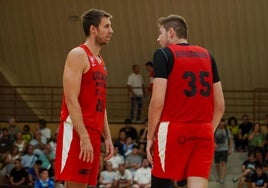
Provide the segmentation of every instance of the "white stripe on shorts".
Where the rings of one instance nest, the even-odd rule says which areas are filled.
[[[66,164],[67,159],[70,148],[71,143],[73,138],[73,127],[72,122],[70,118],[70,116],[68,116],[68,117],[64,123],[63,125],[63,129],[62,152],[61,170],[61,172],[62,172]]]
[[[158,138],[158,144],[159,156],[162,168],[162,169],[165,173],[165,153],[166,149],[167,135],[169,122],[161,122],[159,126],[158,135],[157,134]]]

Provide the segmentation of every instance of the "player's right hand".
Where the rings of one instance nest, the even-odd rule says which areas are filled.
[[[82,136],[84,137],[80,137],[80,150],[79,159],[83,159],[81,160],[88,162],[93,162],[93,149],[89,136]]]
[[[153,144],[153,140],[148,140],[147,138],[147,144],[146,148],[147,158],[151,165],[152,164],[153,165],[152,150]]]

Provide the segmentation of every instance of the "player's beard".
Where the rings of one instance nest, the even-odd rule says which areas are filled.
[[[102,37],[102,38],[98,36],[96,36],[95,41],[95,42],[101,46],[105,45],[109,43],[109,40],[105,40],[107,39],[105,38]]]

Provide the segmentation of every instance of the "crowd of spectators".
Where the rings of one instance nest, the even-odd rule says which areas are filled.
[[[8,122],[8,127],[2,128],[0,136],[0,163],[1,167],[0,174],[0,184],[8,184],[12,186],[16,186],[20,187],[25,186],[40,188],[46,187],[50,188],[54,187],[54,167],[55,151],[56,137],[54,138],[51,137],[51,130],[46,127],[46,122],[43,118],[37,121],[35,129],[31,131],[29,125],[24,125],[22,130],[17,126],[15,118],[11,117]]]
[[[35,130],[31,130],[29,125],[24,125],[21,131],[17,125],[15,118],[10,118],[8,127],[2,128],[0,136],[0,156],[1,172],[0,170],[1,183],[15,185],[27,185],[31,187],[54,187],[54,183],[64,183],[62,182],[55,182],[54,177],[54,163],[57,138],[57,132],[52,137],[51,130],[46,126],[46,122],[43,118],[37,122]],[[102,163],[99,174],[98,187],[119,187],[150,188],[151,176],[151,167],[146,157],[146,145],[147,123],[144,124],[144,128],[139,131],[133,126],[130,119],[124,120],[124,127],[119,130],[118,137],[114,142],[115,149],[113,157],[109,160]],[[248,159],[242,165],[242,172],[240,176],[234,177],[233,182],[238,182],[238,187],[243,187],[245,183],[252,187],[262,182],[266,185],[268,181],[266,173],[268,170],[268,134],[262,131],[261,126],[264,125],[268,128],[268,114],[266,117],[266,122],[261,125],[259,122],[250,123],[248,115],[244,115],[241,120],[241,124],[238,124],[238,120],[234,117],[230,117],[226,122],[226,126],[233,138],[232,150],[236,152],[248,152]],[[185,179],[181,181],[174,181],[173,188],[184,187],[186,184]]]

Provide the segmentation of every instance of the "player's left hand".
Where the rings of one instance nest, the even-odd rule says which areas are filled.
[[[114,153],[114,149],[113,144],[111,140],[112,139],[105,139],[105,145],[106,153],[104,159],[105,161],[110,159],[113,155]]]

